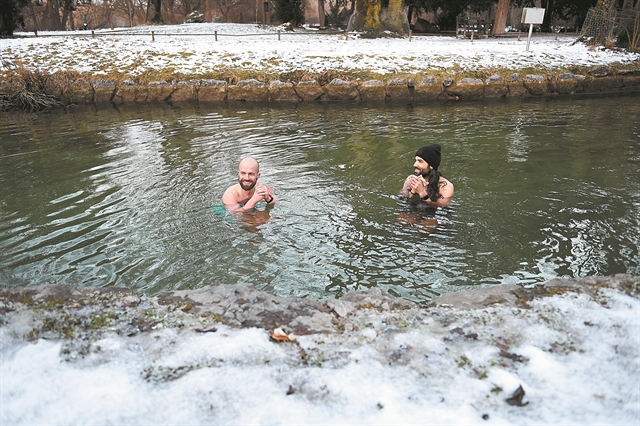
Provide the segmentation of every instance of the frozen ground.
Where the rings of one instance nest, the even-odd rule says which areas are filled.
[[[623,285],[614,290],[611,278],[560,280],[531,299],[524,293],[516,296],[499,288],[446,295],[429,307],[393,308],[393,301],[370,294],[348,303],[348,295],[311,315],[307,307],[320,305],[299,298],[297,308],[286,301],[230,285],[225,294],[238,296],[233,304],[205,289],[182,293],[193,298],[191,306],[178,297],[159,304],[159,299],[94,292],[74,299],[52,298],[33,310],[20,303],[27,298],[0,296],[2,315],[0,361],[0,425],[31,424],[176,424],[466,424],[537,425],[563,424],[638,425],[640,417],[640,306],[637,277],[615,276]],[[253,318],[269,323],[268,309],[305,309],[309,328],[325,328],[324,332],[295,336],[295,342],[274,342],[265,327],[234,327],[236,318],[249,319],[259,303],[266,309]],[[566,282],[590,282],[582,291],[566,291]],[[210,313],[225,306],[221,315]]]
[[[440,305],[432,308],[390,309],[362,308],[335,318],[332,331],[296,336],[296,342],[273,342],[264,327],[234,327],[217,322],[215,318],[158,306],[157,298],[110,298],[104,310],[91,310],[87,303],[53,303],[39,311],[0,298],[0,425],[31,424],[449,424],[591,424],[640,425],[640,305],[635,278],[635,296],[605,286],[593,293],[568,292],[526,301],[519,307],[498,303],[470,310]],[[262,73],[364,69],[382,74],[491,69],[553,69],[614,64],[637,67],[639,54],[588,48],[568,36],[537,36],[526,53],[526,38],[460,40],[453,37],[420,36],[409,39],[345,39],[344,34],[324,34],[308,30],[277,35],[277,29],[252,25],[194,24],[111,31],[62,33],[0,40],[0,72],[19,65],[48,71],[73,70],[95,74],[126,73],[135,77],[160,68],[195,75],[214,71],[244,69]],[[520,385],[525,395],[516,396]]]
[[[613,64],[621,66],[640,66],[640,53],[594,48],[575,42],[576,35],[560,34],[556,41],[555,34],[535,35],[526,52],[527,37],[518,38],[458,39],[453,36],[414,36],[410,38],[361,39],[352,34],[347,38],[344,33],[328,33],[310,29],[300,29],[293,32],[281,31],[278,41],[278,27],[267,27],[251,24],[224,24],[206,23],[95,31],[95,39],[89,31],[53,33],[19,34],[15,39],[0,39],[0,71],[17,65],[51,71],[70,70],[97,75],[123,74],[142,78],[150,72],[162,70],[189,75],[198,75],[236,70],[246,70],[257,74],[282,75],[296,70],[317,73],[328,71],[363,71],[385,75],[442,72],[517,70],[531,68],[539,70],[566,70],[570,67],[588,67]]]

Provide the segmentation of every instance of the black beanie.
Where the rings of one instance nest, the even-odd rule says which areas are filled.
[[[416,152],[416,156],[420,157],[428,163],[432,167],[437,170],[441,161],[441,146],[438,144],[432,144],[421,148]]]

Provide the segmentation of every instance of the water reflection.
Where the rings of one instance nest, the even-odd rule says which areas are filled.
[[[3,114],[0,120],[0,282],[7,287],[60,281],[83,286],[123,285],[150,293],[225,283],[249,282],[281,296],[306,296],[321,299],[359,288],[379,287],[412,300],[425,301],[442,292],[498,283],[530,284],[561,275],[640,273],[640,143],[638,97],[611,98],[383,109],[331,105],[290,108],[200,108],[196,106],[83,110],[42,114]],[[396,194],[412,168],[415,149],[433,141],[443,145],[442,173],[457,186],[451,206],[432,215],[414,211]],[[238,161],[249,154],[260,160],[262,179],[275,189],[279,202],[272,208],[231,219],[215,211],[224,190],[235,181]]]

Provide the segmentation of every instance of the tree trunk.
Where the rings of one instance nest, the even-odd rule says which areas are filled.
[[[613,44],[613,21],[610,12],[615,4],[615,0],[598,0],[596,6],[586,18],[579,41],[585,41],[589,44],[594,45],[606,45]]]
[[[355,5],[355,10],[350,19],[348,27],[348,31],[359,31],[368,33],[373,36],[379,35],[382,31],[387,30],[400,34],[406,34],[409,30],[409,26],[404,14],[404,0],[389,0],[388,8],[384,12],[384,21],[381,17],[382,8],[379,0],[356,0],[352,3]]]
[[[350,20],[348,31],[378,32],[383,30],[382,24],[380,17],[381,6],[379,0],[355,0],[355,11]]]
[[[324,0],[318,0],[317,5],[318,3],[318,9],[317,7],[319,19],[319,27],[324,29],[325,25],[325,17]]]
[[[0,0],[0,37],[12,37],[14,32],[14,8],[10,1],[6,0]]]
[[[404,0],[389,0],[388,8],[385,15],[384,24],[384,28],[395,33],[404,34],[409,32],[408,24],[405,26],[404,11]]]
[[[43,17],[42,24],[45,30],[51,30],[56,31],[61,30],[61,25],[59,11],[60,5],[58,0],[50,0],[46,2]]]
[[[34,4],[33,2],[29,2],[29,9],[31,13],[35,28],[36,34],[40,29],[40,24],[39,17],[35,10]]]
[[[553,0],[546,0],[544,17],[541,29],[545,31],[550,30],[551,26],[551,11],[553,7]]]
[[[491,36],[497,36],[504,35],[509,8],[510,4],[510,0],[499,0],[497,6],[496,15],[492,28]]]
[[[151,23],[158,24],[163,23],[161,8],[162,1],[160,0],[149,0],[149,4],[152,6],[153,10],[153,15],[151,19]]]

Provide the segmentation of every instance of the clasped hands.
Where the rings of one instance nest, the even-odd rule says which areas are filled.
[[[262,184],[257,184],[253,195],[252,198],[255,198],[256,203],[262,199],[268,203],[274,199],[270,195],[268,187]]]
[[[409,198],[415,194],[416,194],[421,198],[427,197],[427,188],[428,182],[424,178],[424,177],[420,175],[416,176],[409,176]]]

